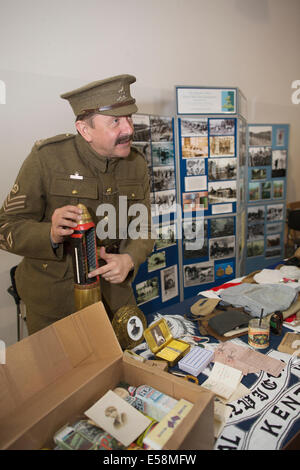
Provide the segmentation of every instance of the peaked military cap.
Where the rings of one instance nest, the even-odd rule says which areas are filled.
[[[135,99],[130,95],[130,85],[136,81],[135,76],[125,74],[112,77],[99,81],[95,81],[75,90],[59,95],[64,99],[68,100],[76,116],[91,112],[95,112],[100,114],[116,116],[123,116],[132,114],[137,112],[137,107],[135,103]]]

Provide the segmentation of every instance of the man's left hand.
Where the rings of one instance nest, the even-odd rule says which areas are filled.
[[[107,281],[113,284],[118,284],[123,282],[127,277],[129,272],[134,266],[131,256],[128,254],[116,254],[106,253],[105,247],[100,247],[100,257],[106,261],[106,265],[99,268],[89,273],[88,277],[90,278],[99,275],[103,277]]]

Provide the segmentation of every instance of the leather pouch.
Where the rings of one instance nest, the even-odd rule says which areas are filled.
[[[247,327],[250,319],[249,315],[243,312],[235,310],[228,310],[224,312],[209,319],[208,324],[210,328],[214,330],[217,334],[222,336],[226,333],[233,330],[245,327]]]

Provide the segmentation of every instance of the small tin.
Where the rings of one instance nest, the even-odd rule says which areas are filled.
[[[249,321],[248,330],[248,344],[256,349],[264,349],[269,347],[270,323],[267,318],[258,319],[260,318],[253,318]]]
[[[190,349],[190,345],[184,341],[177,339],[173,338],[166,321],[162,318],[157,321],[149,327],[144,331],[144,336],[147,343],[149,347],[154,354],[156,358],[162,360],[167,361],[170,367],[173,367]]]

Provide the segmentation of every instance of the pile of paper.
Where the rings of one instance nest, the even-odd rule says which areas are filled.
[[[215,350],[214,361],[224,364],[239,370],[243,375],[247,375],[249,373],[258,373],[262,370],[276,377],[277,378],[286,365],[283,362],[256,351],[248,347],[241,346],[229,341],[219,345]]]

